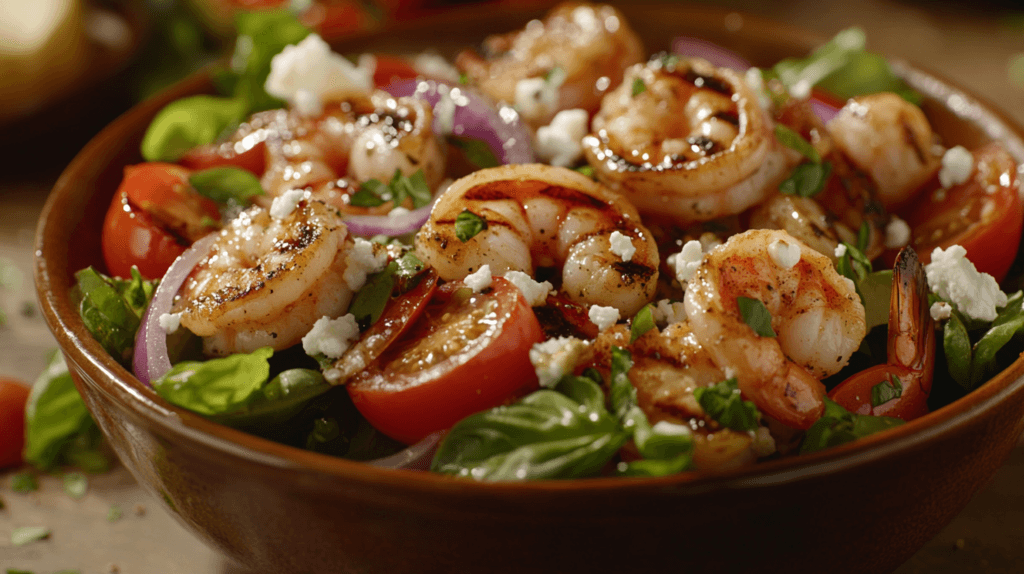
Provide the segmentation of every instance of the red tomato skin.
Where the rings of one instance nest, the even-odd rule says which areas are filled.
[[[531,308],[517,289],[502,278],[495,278],[492,286],[498,297],[516,297],[512,305],[501,305],[501,310],[509,309],[499,331],[491,341],[465,360],[449,358],[431,370],[442,367],[440,377],[421,381],[416,375],[393,375],[378,368],[371,374],[348,384],[347,388],[355,406],[373,426],[388,436],[410,445],[437,431],[447,429],[467,416],[502,404],[538,388],[537,378],[529,357],[529,349],[543,338],[542,330]]]
[[[6,377],[0,377],[0,469],[9,468],[19,466],[23,463],[23,455],[25,432],[25,406],[31,389],[19,381]]]
[[[393,82],[405,80],[409,80],[417,78],[419,74],[409,61],[400,57],[381,54],[375,54],[377,64],[375,70],[373,78],[375,86],[382,88],[389,86]]]
[[[200,171],[216,167],[237,167],[249,171],[258,177],[264,174],[266,167],[266,147],[264,142],[260,142],[242,153],[235,153],[233,149],[222,144],[209,144],[191,149],[179,159],[179,164],[193,171]]]

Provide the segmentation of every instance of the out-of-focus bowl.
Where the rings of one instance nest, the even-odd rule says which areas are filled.
[[[126,467],[199,537],[245,565],[276,572],[426,573],[431,572],[645,572],[664,567],[687,571],[886,572],[901,564],[951,520],[1005,460],[1024,428],[1024,360],[1020,360],[963,399],[889,432],[813,455],[784,459],[729,472],[684,474],[656,479],[598,479],[558,482],[486,484],[419,472],[386,470],[283,446],[215,424],[166,403],[108,356],[85,329],[68,297],[75,270],[100,262],[99,231],[103,214],[126,165],[140,161],[138,147],[147,122],[163,104],[177,97],[210,89],[209,79],[199,75],[130,111],[101,132],[74,160],[53,189],[38,228],[36,281],[42,308],[89,407]],[[624,7],[628,19],[642,33],[649,51],[666,48],[674,35],[700,36],[739,51],[760,66],[787,56],[802,55],[823,38],[753,17],[735,18],[717,10],[670,5]],[[1024,161],[1021,129],[975,95],[929,73],[901,64],[900,73],[928,98],[924,107],[944,140],[972,147],[992,139],[1002,140],[1018,161]],[[342,50],[406,51],[434,47],[443,53],[479,40],[486,34],[510,29],[536,14],[489,7],[468,9],[351,41]]]

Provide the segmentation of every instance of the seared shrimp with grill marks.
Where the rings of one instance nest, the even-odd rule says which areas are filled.
[[[580,107],[592,113],[598,109],[603,93],[621,83],[624,69],[644,59],[642,43],[620,12],[612,6],[581,3],[564,3],[552,10],[543,21],[533,20],[522,30],[507,34],[492,36],[485,40],[483,56],[472,50],[461,52],[456,59],[456,66],[467,75],[471,83],[496,101],[515,105],[526,122],[535,128],[548,124],[558,111]]]
[[[454,182],[438,199],[427,222],[416,237],[416,251],[446,280],[461,279],[486,264],[495,276],[514,269],[534,275],[538,268],[561,267],[561,289],[565,296],[578,304],[616,307],[622,316],[631,316],[653,297],[657,284],[659,257],[657,247],[650,233],[641,223],[635,208],[625,199],[575,171],[546,165],[531,164],[505,166],[481,170]],[[464,241],[458,235],[456,220],[466,210],[485,223],[484,228]]]
[[[704,221],[738,213],[764,200],[777,186],[797,158],[775,140],[772,121],[742,77],[730,69],[717,68],[703,59],[680,59],[670,55],[628,68],[622,85],[604,97],[601,109],[592,122],[592,133],[583,139],[585,155],[600,181],[629,198],[644,215],[665,216],[680,222]]]
[[[736,375],[739,390],[765,414],[792,428],[807,429],[823,413],[825,388],[820,379],[840,371],[867,333],[864,309],[852,283],[836,271],[831,260],[781,230],[751,230],[732,236],[727,242],[705,255],[687,289],[684,299],[684,306],[693,334],[719,367]],[[776,336],[760,336],[745,320],[740,311],[739,297],[758,300],[766,307]]]
[[[238,352],[250,352],[265,345],[281,350],[298,343],[320,317],[339,317],[347,308],[353,293],[346,276],[346,260],[353,243],[337,211],[319,201],[302,200],[290,214],[280,220],[258,206],[246,210],[222,231],[208,253],[194,269],[178,294],[173,311],[180,313],[182,325],[202,338],[206,355],[222,356]]]
[[[879,93],[854,98],[848,101],[837,116],[828,123],[827,127],[836,145],[857,169],[865,173],[876,186],[878,198],[887,209],[896,209],[912,198],[914,194],[940,167],[941,157],[933,152],[934,134],[922,110],[894,93]]]

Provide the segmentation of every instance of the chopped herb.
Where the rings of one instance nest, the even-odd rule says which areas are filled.
[[[368,180],[362,183],[357,191],[350,198],[350,205],[361,207],[377,207],[389,201],[393,201],[393,207],[398,207],[408,198],[412,199],[413,207],[418,208],[429,204],[432,198],[430,190],[426,183],[422,169],[410,176],[406,177],[397,168],[391,180],[388,184],[375,179]]]
[[[801,454],[819,451],[855,440],[882,431],[901,425],[905,421],[895,418],[881,416],[861,415],[850,412],[838,404],[825,397],[825,414],[808,429],[800,449]]]
[[[820,164],[822,160],[820,155],[814,147],[797,132],[786,126],[780,123],[775,125],[775,135],[779,142],[788,147],[796,151],[815,164]]]
[[[771,325],[771,316],[764,303],[759,300],[741,296],[736,298],[739,311],[745,323],[753,329],[755,333],[762,337],[775,337],[776,335]]]
[[[643,80],[640,78],[634,78],[632,85],[632,90],[631,92],[634,97],[646,91],[647,87]]]
[[[20,527],[12,529],[11,538],[11,543],[15,546],[22,546],[30,543],[48,538],[52,532],[49,528],[41,526],[32,526],[28,527]]]
[[[865,280],[869,274],[873,273],[873,267],[871,261],[866,257],[861,249],[845,242],[843,244],[846,248],[846,253],[837,261],[837,269],[840,274],[848,278],[857,284]]]
[[[36,574],[32,571],[23,570],[17,569],[6,569],[6,574]]]
[[[115,522],[119,520],[123,517],[123,510],[117,505],[111,505],[108,510],[106,518],[107,522]]]
[[[544,76],[544,82],[552,82],[560,77],[564,78],[565,72],[560,66],[554,66],[547,71]]]
[[[453,135],[449,135],[446,139],[450,145],[460,150],[468,161],[475,166],[479,168],[487,168],[500,166],[502,163],[488,144],[484,141],[479,139]]]
[[[470,83],[470,79],[467,73],[465,72],[460,72],[459,76],[458,83],[462,85],[467,85]]]
[[[86,476],[81,472],[76,471],[65,474],[63,478],[63,487],[66,494],[72,498],[77,499],[83,498],[86,494],[88,483]]]
[[[468,241],[482,231],[488,229],[487,221],[469,210],[465,209],[456,217],[455,224],[456,235],[459,240],[464,243]]]
[[[671,70],[675,68],[678,64],[680,60],[679,56],[675,54],[663,53],[660,57],[660,62],[662,67],[666,69]]]
[[[258,178],[248,170],[232,167],[217,167],[193,173],[189,178],[189,183],[201,195],[219,203],[225,204],[233,202],[239,205],[245,205],[249,203],[252,197],[264,194],[264,192]]]
[[[950,374],[961,387],[969,391],[975,388],[998,370],[997,354],[1012,339],[1024,330],[1024,309],[1022,305],[1024,293],[1019,291],[1008,296],[1007,304],[999,309],[996,319],[989,323],[971,320],[963,315],[954,305],[950,319],[945,323],[944,330],[943,343]]]
[[[576,171],[592,179],[596,179],[594,170],[592,166],[588,165],[584,165],[574,169]]]
[[[384,204],[387,200],[385,197],[391,198],[390,190],[386,184],[376,179],[371,179],[362,183],[356,192],[350,196],[349,201],[351,205],[358,207],[376,207]]]
[[[14,492],[25,493],[34,491],[38,489],[38,483],[37,478],[33,472],[29,471],[24,471],[16,474],[12,477],[11,488]]]
[[[867,250],[870,238],[871,231],[868,223],[865,219],[861,224],[858,230],[857,243],[857,249],[863,253]]]
[[[737,385],[737,379],[733,377],[709,387],[699,387],[694,390],[694,397],[702,407],[706,414],[724,427],[739,431],[753,431],[757,429],[761,414],[752,401],[743,400]]]
[[[890,375],[890,380],[882,382],[872,387],[871,405],[876,407],[902,395],[903,389],[901,382],[898,377],[894,375]]]
[[[647,332],[656,327],[652,310],[650,305],[645,305],[633,318],[631,322],[630,333],[630,342],[631,344]]]
[[[778,188],[781,193],[788,195],[796,195],[802,197],[812,197],[821,192],[831,172],[831,165],[828,161],[823,163],[805,163],[797,165],[793,170],[789,177],[781,182]]]

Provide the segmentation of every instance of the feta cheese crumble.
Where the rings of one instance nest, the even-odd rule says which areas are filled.
[[[592,305],[588,312],[588,316],[592,323],[599,327],[599,331],[605,331],[617,323],[620,317],[618,309],[611,307]]]
[[[553,68],[546,77],[538,77],[528,78],[518,81],[515,87],[515,107],[523,118],[529,121],[537,121],[547,117],[558,108],[560,98],[559,89],[567,76],[562,68]]]
[[[370,55],[361,56],[357,67],[340,55],[332,52],[328,44],[316,33],[309,35],[298,44],[286,46],[283,51],[273,57],[271,61],[271,69],[264,86],[269,95],[288,101],[301,114],[307,116],[319,116],[323,110],[323,100],[328,97],[337,97],[349,93],[369,93],[373,87],[373,76],[377,61]]]
[[[652,315],[656,324],[661,328],[671,324],[686,321],[687,318],[683,302],[673,302],[668,299],[661,299],[652,308]]]
[[[631,238],[618,231],[613,231],[609,238],[610,244],[610,251],[621,258],[623,262],[629,262],[636,251],[636,248],[633,244]]]
[[[791,269],[801,260],[801,250],[799,245],[791,244],[780,239],[776,239],[769,244],[768,249],[769,254],[773,261],[779,266],[785,269]]]
[[[322,354],[329,358],[334,359],[340,358],[349,347],[351,343],[359,338],[359,328],[354,315],[348,314],[333,320],[327,316],[322,317],[315,322],[312,328],[302,339],[303,349],[307,355],[312,356]]]
[[[835,247],[834,253],[836,258],[840,258],[846,255],[847,249],[846,244],[840,243]]]
[[[170,334],[176,332],[180,325],[181,315],[180,313],[163,313],[158,318],[159,325],[165,333]]]
[[[924,266],[929,288],[935,293],[954,304],[960,312],[972,318],[987,321],[993,321],[997,315],[996,309],[1006,305],[1008,299],[1006,294],[1001,291],[995,279],[990,274],[978,272],[973,263],[966,258],[966,249],[959,245],[954,245],[945,250],[938,247],[933,250],[930,263]]]
[[[492,275],[489,265],[484,264],[477,271],[466,276],[463,281],[466,285],[472,289],[474,293],[478,293],[490,286],[492,281]]]
[[[573,372],[577,364],[586,354],[589,348],[589,342],[572,337],[559,337],[534,344],[529,351],[529,357],[542,387],[554,387],[562,377]]]
[[[278,220],[283,220],[293,213],[303,199],[305,194],[304,189],[292,189],[286,191],[281,195],[273,199],[269,212],[271,217]]]
[[[539,159],[560,167],[569,167],[577,163],[583,157],[582,139],[587,135],[589,126],[589,114],[583,109],[562,110],[556,114],[549,125],[540,127],[536,132],[535,151]]]
[[[972,174],[974,167],[974,161],[972,153],[962,146],[956,146],[944,152],[941,162],[941,167],[938,174],[940,185],[944,188],[948,188],[955,185],[966,183]]]
[[[453,84],[459,82],[460,76],[459,70],[452,65],[442,56],[438,54],[429,52],[424,52],[415,56],[412,61],[412,65],[417,72],[428,77],[449,82]]]
[[[676,279],[683,285],[692,279],[704,256],[700,241],[692,240],[683,245],[681,252],[670,257],[669,263],[675,270]]]
[[[387,254],[384,246],[361,238],[356,238],[345,259],[345,270],[342,276],[350,290],[354,293],[364,286],[368,275],[379,272],[384,269],[387,262]]]
[[[911,237],[911,230],[908,224],[903,220],[896,216],[892,216],[891,220],[886,226],[884,243],[886,248],[893,249],[897,249],[905,246],[909,244]]]
[[[953,308],[947,303],[943,301],[939,301],[930,306],[930,314],[933,320],[937,321],[941,321],[949,319]]]
[[[549,281],[537,282],[527,273],[520,271],[513,270],[505,273],[503,277],[518,288],[530,306],[534,307],[543,305],[546,301],[548,294],[552,291],[553,287]]]

